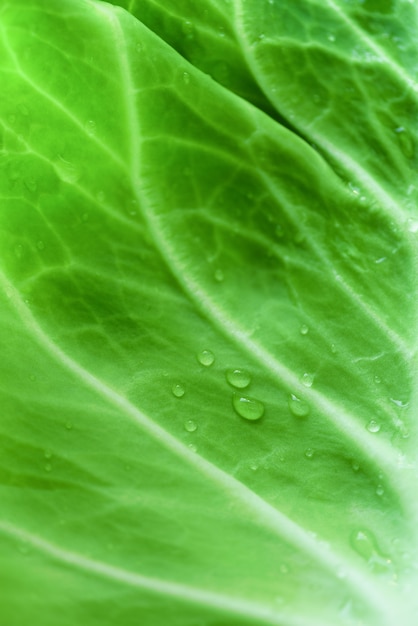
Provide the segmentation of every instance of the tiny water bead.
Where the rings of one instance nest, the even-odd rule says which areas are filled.
[[[302,324],[300,328],[300,334],[304,336],[306,336],[308,333],[309,332],[309,328],[306,324]]]
[[[301,380],[302,384],[306,387],[310,388],[312,385],[314,381],[314,375],[310,373],[305,372],[302,377]]]
[[[307,459],[311,459],[313,458],[315,453],[313,449],[311,448],[307,448],[304,454]]]
[[[246,396],[241,396],[240,394],[234,393],[233,396],[233,406],[238,415],[243,418],[250,421],[256,421],[260,419],[264,414],[264,404],[260,401],[256,399]]]
[[[239,389],[243,389],[249,386],[251,380],[251,376],[246,370],[236,369],[229,369],[226,373],[226,378],[228,383],[234,387]]]
[[[198,427],[196,422],[194,420],[190,419],[184,422],[184,427],[187,432],[192,433],[196,431]]]
[[[306,417],[309,413],[310,408],[308,404],[303,400],[298,397],[294,394],[291,394],[288,401],[289,408],[292,414],[297,417]]]
[[[206,367],[207,367],[211,366],[214,362],[215,361],[215,357],[213,353],[209,350],[205,349],[200,352],[197,356],[199,363]]]
[[[192,443],[190,443],[189,445],[188,443],[188,448],[194,453],[196,453],[198,449],[196,445]]]
[[[368,422],[368,423],[366,427],[367,429],[370,433],[377,433],[380,431],[381,427],[379,423],[376,420],[372,419]]]
[[[173,395],[177,398],[181,398],[185,395],[185,391],[184,387],[180,384],[174,384],[171,389]]]

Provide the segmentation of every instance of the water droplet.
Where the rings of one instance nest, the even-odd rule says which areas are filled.
[[[255,472],[256,471],[258,470],[259,466],[254,460],[253,462],[251,462],[249,466],[251,470]]]
[[[309,330],[309,328],[306,324],[302,324],[300,328],[300,334],[304,336],[308,334]]]
[[[376,494],[380,497],[384,495],[384,490],[383,486],[379,484],[376,489]]]
[[[86,131],[89,136],[93,136],[96,132],[96,123],[92,120],[88,120],[85,126]]]
[[[394,569],[390,558],[382,553],[378,546],[376,539],[371,531],[362,529],[352,534],[350,541],[352,547],[361,557],[367,561],[371,570],[377,573],[385,573],[390,572]]]
[[[66,431],[67,430],[72,430],[73,426],[72,422],[71,421],[67,421],[65,424]]]
[[[53,455],[52,454],[51,450],[46,450],[45,449],[44,454],[45,459],[51,459]]]
[[[305,372],[302,377],[301,381],[304,386],[309,388],[312,386],[314,379],[314,375],[309,373]]]
[[[352,464],[352,468],[354,472],[358,472],[360,468],[360,464],[356,461],[353,461]]]
[[[184,84],[188,85],[190,82],[190,74],[187,72],[183,72],[182,76]]]
[[[218,268],[215,272],[214,275],[215,281],[220,282],[222,282],[224,279],[224,274],[222,270]]]
[[[251,381],[251,376],[247,371],[239,369],[229,369],[226,373],[227,382],[236,388],[241,389],[248,387]]]
[[[50,463],[47,463],[46,465],[45,463],[44,470],[49,473],[52,469],[52,465]]]
[[[291,393],[288,403],[290,410],[294,416],[299,417],[306,417],[309,413],[309,405],[304,401],[299,398],[295,395]]]
[[[193,34],[193,25],[191,21],[189,20],[184,20],[182,24],[182,30],[185,36],[191,37]]]
[[[280,572],[283,574],[287,574],[289,572],[289,568],[286,564],[282,564],[280,567]]]
[[[38,250],[42,251],[43,250],[45,249],[45,245],[43,241],[41,240],[39,240],[36,245],[37,245]]]
[[[374,379],[375,384],[381,384],[382,381],[380,377],[376,375],[375,374]]]
[[[360,188],[355,185],[354,183],[350,182],[348,185],[349,188],[353,195],[357,197],[360,195]]]
[[[328,37],[327,37],[330,42],[335,42],[336,38],[334,34],[329,34]]]
[[[143,49],[143,47],[141,43],[137,43],[136,46],[136,51],[139,53],[141,53]]]
[[[198,427],[196,422],[194,420],[190,419],[184,422],[184,427],[187,432],[192,433],[196,431]]]
[[[174,384],[171,389],[171,390],[173,394],[176,398],[182,398],[185,394],[185,390],[183,386],[179,384]]]
[[[205,349],[206,350],[201,351],[197,356],[199,363],[206,367],[207,367],[211,366],[214,362],[215,361],[215,357],[213,353],[209,350]]]
[[[381,427],[379,423],[375,420],[373,419],[369,421],[369,422],[367,425],[367,430],[372,433],[377,433],[380,431]]]
[[[70,162],[59,156],[55,163],[55,168],[57,173],[59,177],[63,182],[71,184],[75,184],[79,180],[81,176],[81,172],[76,165]]]
[[[192,452],[196,453],[198,449],[196,445],[194,443],[190,443],[189,445],[188,443],[188,447]]]
[[[307,448],[304,453],[306,458],[311,459],[313,458],[314,454],[314,450],[311,448]]]
[[[264,406],[262,402],[253,398],[245,396],[242,396],[234,392],[233,397],[233,406],[238,415],[243,418],[247,420],[254,421],[259,420],[263,416],[264,412]]]

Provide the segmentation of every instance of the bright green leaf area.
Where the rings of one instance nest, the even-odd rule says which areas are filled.
[[[417,5],[411,0],[133,0],[110,4],[96,0],[0,0],[0,587],[0,626],[415,626],[418,622],[418,406],[417,333],[418,238],[417,183],[418,94]]]

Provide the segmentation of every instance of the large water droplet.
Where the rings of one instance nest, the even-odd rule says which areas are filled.
[[[185,394],[185,390],[183,386],[179,384],[174,384],[171,389],[171,390],[173,394],[176,398],[182,398]]]
[[[229,369],[226,373],[226,378],[229,384],[236,388],[241,389],[248,387],[251,381],[251,377],[249,373],[245,370],[237,369]]]
[[[215,358],[214,354],[209,350],[205,349],[205,350],[201,351],[197,356],[198,361],[204,366],[207,367],[211,366],[214,362]]]
[[[247,396],[243,396],[237,393],[233,393],[233,406],[238,415],[243,418],[250,421],[257,421],[263,416],[264,412],[264,405],[261,401]]]
[[[74,184],[80,179],[81,173],[78,167],[74,164],[70,162],[59,156],[55,163],[55,168],[58,175],[62,181],[67,183]]]
[[[187,432],[192,433],[196,431],[198,427],[197,423],[194,420],[190,419],[184,422],[184,427]]]
[[[303,400],[298,397],[294,394],[291,394],[290,399],[289,397],[288,403],[290,410],[293,415],[297,417],[306,417],[309,413],[310,408],[308,404]]]

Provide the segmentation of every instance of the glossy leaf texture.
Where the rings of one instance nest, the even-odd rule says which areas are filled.
[[[130,2],[121,7],[93,0],[0,0],[0,134],[1,401],[0,440],[0,575],[4,594],[1,619],[5,625],[64,626],[82,625],[259,626],[415,626],[417,619],[417,396],[416,347],[417,323],[416,100],[414,30],[416,6],[409,2],[225,2],[180,3]],[[210,44],[219,64],[233,63],[223,77],[208,75]]]

